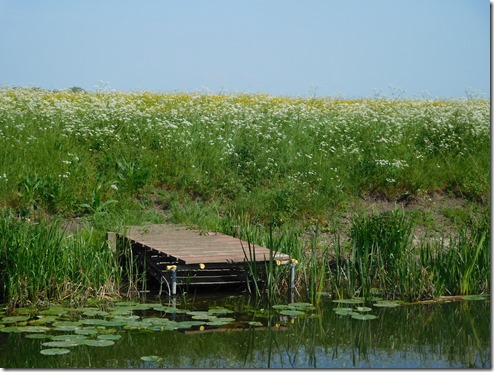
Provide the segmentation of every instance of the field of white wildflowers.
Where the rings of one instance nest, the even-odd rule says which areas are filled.
[[[236,208],[264,218],[285,219],[322,214],[352,198],[368,195],[382,195],[391,199],[423,192],[448,192],[460,197],[486,202],[489,194],[490,172],[490,103],[486,100],[415,100],[365,99],[360,100],[287,98],[264,95],[240,95],[129,93],[104,92],[92,93],[53,92],[31,89],[1,89],[0,94],[0,202],[1,206],[25,209],[41,208],[51,213],[71,214],[89,212],[107,201],[137,195],[147,188],[160,187],[181,191],[201,200],[215,199],[234,203]]]

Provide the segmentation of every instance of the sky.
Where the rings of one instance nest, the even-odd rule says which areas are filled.
[[[286,96],[335,96],[347,98],[386,96],[405,98],[444,98],[463,97],[472,94],[490,98],[490,4],[488,0],[0,0],[0,86],[29,86],[50,89],[63,89],[75,86],[88,90],[104,89],[126,91],[246,93],[263,93]]]

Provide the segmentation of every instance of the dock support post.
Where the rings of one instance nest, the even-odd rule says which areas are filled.
[[[291,261],[290,268],[290,285],[289,289],[290,295],[290,302],[293,303],[294,301],[295,281],[295,268],[298,262],[296,259],[292,259]]]
[[[176,273],[177,266],[175,265],[171,265],[167,266],[167,271],[171,271],[171,293],[170,293],[172,297],[175,297],[176,295],[177,278]]]
[[[174,298],[176,295],[176,283],[177,279],[176,272],[176,267],[172,269],[172,284],[171,293]]]

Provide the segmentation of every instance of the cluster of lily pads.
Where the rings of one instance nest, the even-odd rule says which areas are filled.
[[[312,304],[303,302],[299,302],[301,303],[292,303],[284,305],[281,304],[277,305],[273,305],[272,308],[278,311],[280,315],[289,316],[301,316],[306,315],[306,312],[315,310],[315,308]]]
[[[114,345],[114,342],[122,337],[117,330],[129,330],[165,331],[169,330],[188,329],[194,327],[223,326],[234,322],[235,318],[224,316],[233,313],[233,311],[222,307],[211,308],[206,311],[191,311],[174,307],[157,304],[141,304],[129,301],[127,302],[116,302],[114,306],[103,309],[96,307],[73,308],[61,307],[53,307],[39,311],[33,308],[20,308],[15,310],[15,315],[7,316],[4,312],[0,312],[0,332],[9,333],[26,333],[25,338],[45,339],[41,353],[45,355],[59,355],[69,353],[69,348],[81,345],[104,347]]]
[[[98,307],[85,307],[75,308],[55,306],[44,310],[38,310],[34,308],[22,308],[16,309],[14,315],[7,316],[4,312],[0,312],[0,332],[9,333],[24,333],[26,338],[43,339],[41,354],[46,355],[61,355],[69,353],[71,348],[82,345],[97,347],[111,346],[122,337],[118,330],[165,331],[196,328],[203,331],[205,327],[238,326],[264,326],[258,320],[240,321],[230,316],[235,311],[222,307],[213,307],[205,311],[195,311],[159,304],[139,303],[131,301],[115,302],[112,306]],[[286,305],[274,305],[273,307],[279,315],[294,317],[303,315],[307,312],[316,309],[309,303],[293,303]],[[142,361],[155,362],[160,358],[156,356],[144,356]]]
[[[376,315],[370,314],[372,307],[364,306],[365,300],[361,298],[352,298],[350,299],[341,299],[333,300],[334,304],[335,303],[346,305],[353,305],[353,307],[344,306],[340,307],[336,307],[333,309],[337,315],[344,316],[349,316],[353,319],[360,320],[370,320],[378,318]],[[375,298],[371,300],[373,302],[372,306],[375,307],[389,307],[387,308],[397,307],[406,302],[399,300],[384,300],[380,298]]]
[[[354,319],[361,320],[369,320],[376,319],[377,315],[369,314],[372,310],[372,308],[364,305],[364,303],[372,303],[370,306],[380,308],[394,308],[406,304],[406,302],[402,300],[386,300],[379,297],[370,298],[367,302],[364,298],[355,297],[350,299],[337,299],[332,301],[333,303],[342,304],[344,306],[340,306],[333,308],[336,314],[342,316],[349,316]],[[465,295],[461,296],[442,296],[436,301],[453,301],[457,300],[472,301],[481,301],[486,300],[487,297],[483,295]],[[345,305],[354,305],[349,307]]]

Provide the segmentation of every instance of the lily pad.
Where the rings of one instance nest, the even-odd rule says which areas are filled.
[[[183,321],[185,322],[180,322],[176,324],[176,327],[179,328],[183,329],[184,328],[190,328],[196,326],[204,325],[206,323],[202,321]]]
[[[102,323],[98,325],[109,327],[120,327],[124,326],[127,322],[126,321],[118,320],[109,320],[105,322],[107,323]]]
[[[67,341],[78,342],[87,339],[87,337],[83,335],[77,334],[68,334],[66,335],[60,335],[50,336],[51,340],[56,341]]]
[[[46,355],[61,355],[66,354],[70,352],[70,350],[61,348],[51,348],[47,349],[44,349],[40,351],[41,354]]]
[[[157,332],[166,331],[172,331],[178,329],[178,327],[177,323],[172,323],[174,324],[156,325],[151,325],[145,328],[145,329]]]
[[[206,311],[187,311],[186,315],[197,316],[208,316],[211,314]]]
[[[28,324],[39,325],[56,322],[58,318],[55,316],[45,316],[41,315],[38,319],[30,320]]]
[[[87,316],[107,316],[109,313],[105,311],[101,310],[90,310],[82,312],[82,315]]]
[[[58,327],[54,327],[52,330],[56,331],[67,332],[73,332],[79,329],[81,327],[77,326],[56,326]]]
[[[278,310],[286,310],[291,308],[287,305],[281,304],[276,304],[278,305],[273,305],[272,308]]]
[[[306,314],[302,311],[296,310],[287,309],[289,310],[284,310],[280,311],[280,314],[290,316],[295,316],[304,315]]]
[[[9,326],[9,327],[0,328],[0,332],[9,333],[21,333],[22,331],[22,327]]]
[[[236,319],[235,318],[227,317],[220,317],[222,318],[211,319],[207,324],[207,325],[211,325],[213,323],[220,323],[218,322],[225,323],[230,323],[236,321]]]
[[[146,318],[142,320],[142,323],[149,324],[165,324],[169,322],[170,322],[170,320],[166,318],[149,317],[151,318]]]
[[[376,319],[377,317],[377,316],[370,314],[365,314],[355,313],[354,315],[353,313],[351,317],[354,319],[361,320],[369,320]]]
[[[58,307],[53,307],[48,309],[40,311],[39,314],[44,315],[53,315],[60,316],[68,313],[70,309],[66,308]]]
[[[97,339],[106,340],[117,340],[121,338],[122,337],[121,335],[113,334],[102,334],[97,336]]]
[[[149,327],[151,325],[148,323],[144,323],[140,321],[133,321],[131,322],[127,322],[125,326],[123,326],[123,329],[128,330],[132,330],[145,329]],[[166,323],[167,326],[170,323]]]
[[[194,315],[191,317],[192,319],[201,320],[208,320],[213,321],[221,318],[216,317],[218,316],[207,314],[203,314],[205,315]]]
[[[104,319],[100,319],[88,318],[90,319],[85,319],[81,321],[81,324],[85,325],[102,326],[107,326],[109,322],[110,321],[108,321]]]
[[[337,315],[346,316],[356,314],[353,310],[352,308],[336,308],[334,309],[333,309]]]
[[[88,311],[96,311],[101,310],[97,307],[76,307],[78,308],[74,308],[73,311],[80,312],[82,313]]]
[[[349,307],[337,307],[332,309],[334,310],[332,311],[339,312],[352,312],[353,310],[353,308]]]
[[[210,308],[208,311],[208,313],[213,314],[230,314],[234,313],[234,311],[229,309],[223,308]]]
[[[248,323],[248,324],[255,327],[260,327],[264,325],[261,322],[257,321],[251,321],[249,322]]]
[[[25,326],[23,327],[19,327],[21,328],[21,332],[30,333],[45,333],[45,332],[50,330],[50,328],[49,327],[39,326]]]
[[[368,312],[372,310],[372,308],[366,307],[361,307],[359,306],[355,308],[356,311],[361,312]]]
[[[154,355],[150,355],[148,356],[144,356],[140,358],[142,360],[148,362],[157,362],[162,360],[162,358],[158,356]]]
[[[57,348],[61,348],[74,347],[80,345],[80,343],[76,343],[71,341],[49,341],[51,342],[46,342],[41,345],[44,346]]]
[[[97,347],[105,347],[114,345],[114,341],[112,340],[103,340],[100,339],[96,340],[85,340],[83,344],[85,345]]]
[[[37,313],[35,312],[38,311],[34,308],[17,308],[14,312],[20,315],[24,315]]]
[[[92,335],[96,335],[94,334],[100,333],[96,329],[88,327],[86,327],[84,328],[75,330],[75,334],[80,335],[86,336]]]
[[[136,315],[132,315],[128,316],[115,316],[113,319],[117,321],[122,321],[126,322],[135,321],[140,319],[140,316]]]
[[[308,308],[314,307],[311,303],[303,302],[299,302],[301,303],[294,302],[296,303],[292,303],[288,304],[288,306],[293,307],[310,307]]]
[[[131,315],[133,311],[133,309],[132,308],[122,307],[117,307],[111,310],[112,315],[113,314],[120,315]]]
[[[52,324],[54,327],[69,326],[80,326],[82,323],[82,321],[57,321]]]
[[[160,306],[155,306],[151,308],[154,310],[159,311],[171,314],[178,313],[187,313],[188,310],[183,309],[179,309],[175,307],[159,305]]]
[[[139,304],[133,307],[134,310],[147,310],[151,309],[155,306],[157,306],[154,304]]]
[[[26,321],[31,317],[27,315],[19,315],[17,316],[13,316],[5,317],[0,320],[1,323],[5,324],[9,324],[21,322]]]
[[[231,321],[222,321],[221,319],[217,319],[219,320],[209,322],[205,324],[208,326],[220,327],[228,325],[232,323]]]

